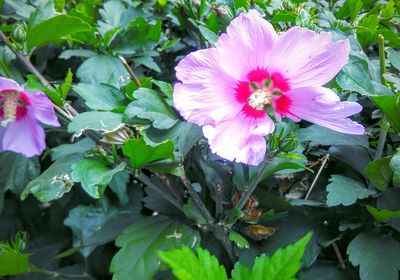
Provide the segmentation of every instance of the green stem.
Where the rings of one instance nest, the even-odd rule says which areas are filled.
[[[385,70],[386,72],[385,65],[385,60],[384,41],[384,37],[380,34],[378,35],[379,47],[379,51],[380,71],[381,83],[385,86],[386,82],[384,78]],[[377,148],[374,159],[378,159],[382,157],[387,135],[387,130],[381,127],[380,131]],[[387,119],[385,115],[383,115],[382,120],[382,122],[386,123]]]
[[[272,152],[268,155],[267,156],[263,162],[261,167],[253,181],[251,182],[249,186],[243,193],[237,205],[236,206],[237,209],[242,210],[242,209],[254,191],[257,186],[263,178],[263,176],[268,167],[271,162],[271,161],[279,151],[280,150],[275,150],[277,151]]]

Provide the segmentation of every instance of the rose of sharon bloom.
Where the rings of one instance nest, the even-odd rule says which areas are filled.
[[[45,94],[41,92],[29,92],[25,90],[14,81],[6,78],[0,77],[0,152],[8,150],[23,154],[28,157],[41,154],[45,148],[45,132],[38,122],[57,127],[60,125],[57,119],[51,102]]]
[[[362,107],[354,102],[341,102],[338,96],[329,89],[322,86],[331,80],[347,62],[350,49],[348,40],[333,42],[331,33],[323,32],[319,34],[307,29],[295,27],[277,35],[272,26],[255,9],[242,14],[231,22],[226,32],[220,36],[214,48],[210,48],[193,52],[180,61],[176,68],[176,74],[181,83],[177,83],[174,88],[174,105],[185,119],[203,127],[203,133],[208,140],[212,151],[226,159],[257,166],[263,159],[266,151],[266,142],[264,137],[274,131],[274,124],[267,112],[273,112],[278,122],[284,116],[295,121],[306,120],[340,132],[352,134],[364,134],[363,126],[347,118],[361,111]]]

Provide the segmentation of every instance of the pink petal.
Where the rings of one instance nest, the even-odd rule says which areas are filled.
[[[14,80],[2,77],[0,77],[0,91],[5,90],[12,90],[19,91],[21,89],[17,82],[14,81]]]
[[[348,39],[335,42],[332,41],[332,33],[326,32],[316,33],[307,29],[295,27],[281,34],[272,52],[270,63],[268,69],[269,73],[277,72],[281,74],[288,80],[291,88],[312,86],[314,87],[323,85],[330,81],[341,69],[348,61],[350,47]]]
[[[364,134],[364,127],[348,118],[350,116],[358,113],[362,110],[362,106],[355,102],[341,102],[339,98],[334,92],[327,88],[321,87],[315,88],[300,88],[294,89],[274,100],[274,107],[281,109],[274,111],[279,115],[284,115],[296,121],[302,119],[343,133],[352,134]]]
[[[251,10],[247,13],[243,13],[233,20],[227,28],[227,32],[221,35],[216,44],[219,54],[219,63],[224,70],[237,80],[246,80],[247,74],[256,69],[264,69],[268,66],[272,49],[277,39],[277,36],[271,24],[262,18],[262,16],[255,10]]]
[[[274,124],[271,119],[267,116],[264,118],[246,118],[243,114],[239,114],[235,119],[224,121],[215,126],[209,125],[204,126],[203,129],[204,136],[209,140],[210,147],[213,152],[226,159],[252,165],[258,165],[264,158],[266,150],[266,144],[264,136],[270,133],[274,130]]]
[[[8,150],[23,154],[28,157],[30,157],[41,154],[45,148],[45,135],[44,130],[37,122],[32,112],[28,111],[27,116],[19,121],[11,122],[5,129],[2,139],[2,150]]]
[[[37,91],[39,92],[28,93],[30,92],[25,92],[29,99],[31,104],[30,105],[34,115],[35,115],[36,119],[45,124],[57,127],[61,126],[56,116],[52,103],[45,93]]]
[[[235,117],[240,110],[242,106],[236,99],[235,95],[236,81],[227,74],[216,64],[217,58],[217,51],[213,48],[201,50],[192,53],[185,57],[176,67],[177,77],[182,83],[175,84],[174,93],[174,104],[177,109],[184,118],[199,125],[216,124],[225,119],[229,119]]]

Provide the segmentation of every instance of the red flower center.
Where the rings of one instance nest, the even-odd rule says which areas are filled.
[[[265,116],[265,111],[272,106],[272,100],[279,96],[283,97],[282,93],[287,92],[290,88],[288,83],[282,74],[275,72],[270,75],[266,69],[258,68],[253,70],[247,74],[247,81],[239,81],[236,88],[236,100],[243,104],[242,112],[247,116],[251,117],[260,118]],[[288,106],[291,104],[285,104]]]
[[[5,89],[5,90],[0,91],[0,118],[2,118],[1,125],[5,127],[10,123],[23,119],[27,115],[27,110],[26,106],[30,106],[30,101],[26,93],[22,92],[17,92],[13,90],[9,90]]]

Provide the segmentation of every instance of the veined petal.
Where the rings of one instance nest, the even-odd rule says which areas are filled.
[[[289,82],[290,88],[303,87],[316,87],[324,85],[334,77],[348,61],[350,47],[348,39],[335,42],[332,41],[332,33],[326,32],[316,33],[307,29],[295,27],[281,34],[272,52],[270,63],[268,69],[272,73],[276,72],[283,75]]]
[[[295,121],[299,121],[301,119],[344,133],[351,134],[364,134],[364,127],[360,124],[351,120],[350,116],[358,113],[362,110],[362,106],[355,102],[341,102],[338,96],[328,88],[320,87],[314,88],[308,87],[310,88],[300,88],[294,89],[274,100],[274,107],[279,109],[274,111],[279,115],[283,115]]]
[[[226,159],[252,165],[257,165],[263,160],[266,150],[266,144],[264,136],[270,133],[274,130],[274,125],[271,119],[266,114],[265,118],[249,118],[240,113],[237,117],[231,120],[224,121],[215,126],[209,125],[204,126],[203,129],[204,136],[209,140],[210,147],[213,152]]]
[[[14,81],[14,80],[2,77],[0,77],[0,91],[5,90],[12,90],[19,91],[21,89],[17,82]]]
[[[174,105],[185,119],[199,125],[216,124],[223,120],[235,117],[242,107],[236,99],[235,93],[236,89],[236,81],[221,69],[217,63],[217,53],[216,49],[212,48],[194,52],[185,57],[176,67],[177,77],[182,83],[175,84],[174,93]]]
[[[45,135],[44,130],[37,122],[33,113],[28,110],[27,115],[23,119],[11,123],[5,128],[2,139],[2,150],[8,150],[23,154],[28,157],[30,157],[41,154],[45,148]]]
[[[36,119],[45,124],[57,127],[61,126],[57,118],[51,102],[49,98],[43,93],[38,91],[38,92],[29,93],[25,93],[29,99],[31,104],[30,105],[34,115],[35,115]]]
[[[224,70],[237,80],[245,80],[248,73],[256,69],[263,69],[267,67],[270,59],[272,49],[278,37],[271,24],[264,19],[256,10],[251,10],[247,13],[243,13],[233,20],[227,28],[227,32],[221,35],[216,44],[219,55],[219,63]]]

